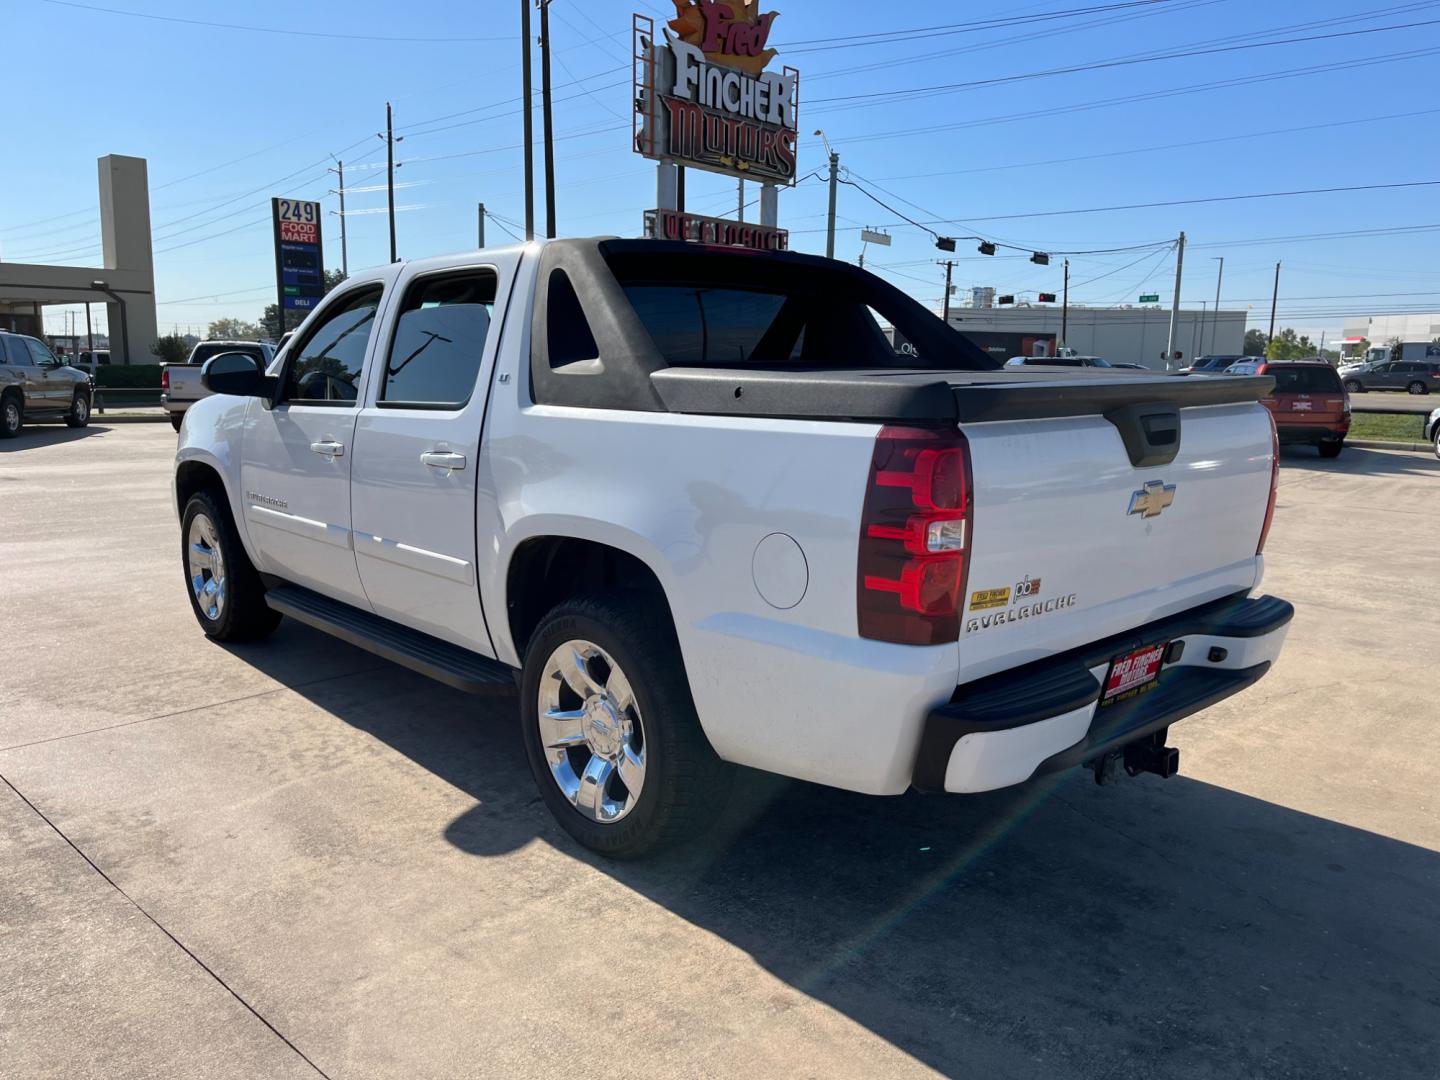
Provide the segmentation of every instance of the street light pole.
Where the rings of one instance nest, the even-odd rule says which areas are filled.
[[[1070,264],[1068,258],[1064,260],[1064,279],[1063,292],[1061,345],[1068,345],[1068,297]]]
[[[524,159],[524,184],[526,240],[533,241],[535,234],[533,139],[533,90],[532,86],[530,0],[520,0],[521,15],[522,67],[522,100]]]
[[[1212,318],[1210,348],[1212,352],[1216,347],[1216,341],[1218,334],[1218,316],[1220,308],[1221,292],[1221,284],[1223,280],[1224,257],[1211,257],[1219,262],[1215,300],[1215,306]]]
[[[1183,273],[1183,262],[1186,234],[1182,231],[1179,236],[1177,243],[1177,264],[1174,295],[1172,299],[1172,309],[1170,317],[1166,355],[1166,370],[1173,370],[1175,358],[1175,341],[1178,323],[1178,316]]]
[[[1277,261],[1275,273],[1274,291],[1272,297],[1272,306],[1267,343],[1274,340],[1276,313],[1278,303],[1278,291],[1281,267],[1281,263]]]
[[[544,175],[546,195],[546,237],[554,239],[557,234],[557,222],[554,147],[551,89],[551,63],[550,30],[548,8],[551,0],[537,0],[540,11],[540,26],[542,117],[544,148]]]
[[[393,113],[391,103],[387,102],[387,120],[386,131],[387,153],[387,199],[389,218],[390,258],[391,264],[398,260],[396,232],[394,186],[394,175],[395,169],[394,154]]]

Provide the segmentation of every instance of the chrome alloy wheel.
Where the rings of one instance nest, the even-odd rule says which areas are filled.
[[[643,722],[629,680],[612,657],[593,643],[574,639],[556,648],[547,660],[540,680],[538,710],[541,745],[553,779],[567,799],[584,817],[602,823],[618,822],[633,810],[644,786],[647,755]]]
[[[90,406],[89,399],[83,394],[76,398],[73,409],[74,419],[79,423],[83,424],[88,421],[90,412]]]
[[[4,408],[3,421],[6,431],[18,431],[21,421],[21,413],[19,405],[12,399],[7,399]]]
[[[187,537],[188,568],[192,590],[200,610],[207,620],[214,621],[219,619],[224,610],[226,577],[223,557],[212,521],[205,513],[198,513],[191,520]]]

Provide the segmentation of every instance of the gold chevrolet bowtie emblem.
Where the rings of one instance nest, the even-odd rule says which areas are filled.
[[[1167,485],[1162,481],[1152,481],[1145,484],[1142,490],[1133,492],[1128,511],[1129,516],[1138,514],[1145,518],[1157,517],[1175,501],[1176,485]]]

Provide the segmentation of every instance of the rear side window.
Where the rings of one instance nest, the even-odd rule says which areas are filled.
[[[491,323],[496,291],[496,276],[490,271],[423,279],[410,286],[399,316],[378,398],[379,404],[399,407],[408,405],[461,407],[469,401],[476,384]]]
[[[658,285],[628,285],[624,292],[662,354],[672,366],[745,366],[770,363],[779,364],[798,358],[805,321],[798,309],[785,314],[787,298],[783,293],[708,286]]]
[[[546,299],[546,312],[549,361],[552,368],[561,369],[573,364],[595,361],[599,358],[599,348],[569,276],[564,270],[558,269],[551,272]]]
[[[1265,373],[1273,377],[1276,383],[1274,393],[1281,394],[1340,393],[1343,389],[1338,375],[1330,368],[1273,366],[1268,368]]]

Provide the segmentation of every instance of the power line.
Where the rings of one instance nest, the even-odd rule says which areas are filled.
[[[919,128],[889,130],[842,137],[838,140],[847,144],[902,138],[918,135],[932,136],[940,132],[1011,123],[1021,120],[1036,119],[1107,108],[1114,106],[1162,100],[1166,98],[1318,75],[1333,75],[1336,71],[1360,68],[1429,57],[1440,53],[1440,46],[1403,52],[1384,54],[1331,64],[1323,67],[1312,64],[1297,68],[1181,86],[1024,112],[1004,114]]]
[[[959,83],[955,83],[816,99],[810,103],[816,105],[832,102],[891,101],[922,95],[944,94],[1071,74],[1110,69],[1167,60],[1212,55],[1286,45],[1360,36],[1393,31],[1440,25],[1440,18],[1394,25],[1223,46],[1117,59]]]
[[[118,9],[77,2],[73,0],[40,0],[52,5],[106,14],[210,28],[286,36],[393,43],[459,44],[513,40],[513,35],[480,37],[447,36],[443,37],[410,37],[390,35],[368,35],[299,30],[217,22]]]
[[[787,44],[787,53],[809,53],[888,44],[895,42],[985,31],[1019,25],[1052,21],[1124,9],[1156,6],[1174,0],[1132,0],[1128,2],[1069,9],[1022,16],[1009,16],[992,19],[925,27],[916,27],[856,36],[804,39]]]

